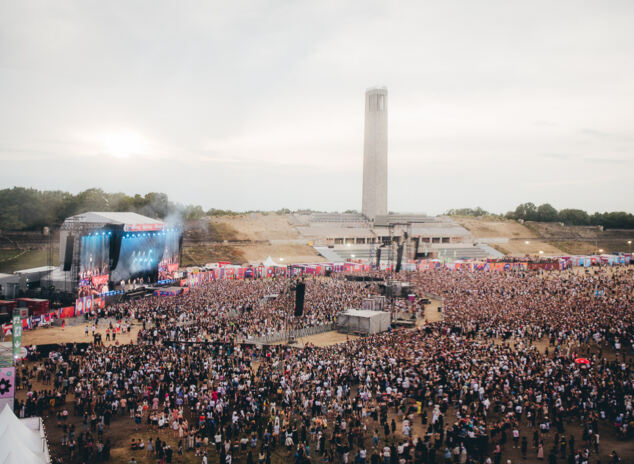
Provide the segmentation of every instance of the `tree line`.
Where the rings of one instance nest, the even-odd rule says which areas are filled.
[[[251,213],[271,213],[266,211],[256,210],[240,212],[224,209],[212,208],[205,210],[199,205],[184,205],[171,202],[166,194],[154,192],[141,195],[130,196],[124,193],[108,193],[96,188],[88,189],[77,194],[61,191],[43,191],[30,188],[15,187],[0,190],[0,230],[23,231],[31,231],[40,230],[44,227],[59,227],[65,218],[90,211],[105,212],[134,212],[157,219],[181,218],[185,220],[193,220],[211,216],[232,216]],[[321,211],[302,209],[293,211],[287,208],[282,208],[274,213],[281,214],[299,213],[308,214]]]
[[[154,192],[143,195],[136,194],[132,196],[122,193],[107,193],[100,189],[89,189],[77,194],[60,191],[43,191],[27,188],[16,187],[0,190],[0,230],[10,230],[19,231],[40,230],[43,226],[58,227],[65,218],[90,211],[113,212],[134,212],[157,219],[164,219],[173,215],[187,219],[196,219],[209,215],[219,215],[227,212],[221,210],[214,209],[207,211],[197,205],[182,205],[171,202],[166,194]]]
[[[234,211],[212,208],[206,211],[199,205],[184,205],[171,202],[166,194],[154,192],[141,195],[130,196],[124,193],[108,193],[96,188],[86,190],[77,194],[61,191],[48,191],[19,187],[0,190],[0,230],[40,230],[43,226],[58,227],[67,217],[90,211],[134,212],[154,218],[165,219],[173,215],[188,220],[199,219],[208,216],[219,216],[245,214]],[[607,229],[634,229],[634,214],[623,212],[608,212],[591,214],[579,209],[563,209],[559,211],[547,203],[537,206],[531,202],[518,205],[515,210],[507,213],[502,217],[518,220],[548,222],[562,222],[567,225],[600,225]],[[451,215],[475,216],[500,215],[493,214],[479,207],[473,208],[450,209],[446,214]],[[297,213],[310,214],[318,211],[307,209],[292,211],[286,207],[276,211],[280,214]],[[256,212],[265,213],[264,211],[247,211],[246,213]],[[346,210],[348,214],[357,210]]]
[[[547,203],[537,206],[533,203],[529,202],[518,205],[514,211],[509,211],[503,216],[509,219],[529,221],[548,222],[561,222],[567,225],[578,225],[585,226],[589,225],[602,226],[606,229],[634,229],[634,215],[630,213],[618,211],[601,213],[597,212],[592,214],[580,209],[566,209],[558,210],[551,205]],[[477,216],[493,215],[480,207],[472,208],[450,209],[446,214],[450,215]]]

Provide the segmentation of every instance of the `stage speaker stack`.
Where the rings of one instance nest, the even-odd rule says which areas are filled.
[[[397,263],[395,271],[397,273],[399,273],[401,269],[401,265],[403,254],[403,244],[401,244],[398,246],[397,255]]]
[[[74,236],[69,234],[66,239],[65,250],[64,258],[63,271],[70,271],[72,266],[72,262],[74,247]]]
[[[296,297],[295,310],[294,314],[296,318],[297,317],[303,316],[303,311],[305,292],[305,283],[299,282],[296,287]]]

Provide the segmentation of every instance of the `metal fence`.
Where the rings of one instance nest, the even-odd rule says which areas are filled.
[[[328,324],[287,331],[283,331],[273,334],[244,340],[243,343],[256,344],[269,344],[283,342],[295,337],[295,339],[314,335],[336,329],[336,325],[334,322]]]

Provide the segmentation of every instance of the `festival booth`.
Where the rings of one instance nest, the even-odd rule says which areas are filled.
[[[369,264],[365,264],[357,262],[347,262],[343,264],[343,271],[346,272],[369,272],[372,270],[372,266]]]
[[[589,267],[599,265],[607,265],[611,266],[632,264],[632,254],[628,253],[622,253],[618,254],[587,255],[580,255],[561,257],[558,259],[564,260],[570,267]]]
[[[580,256],[565,256],[549,258],[542,258],[536,259],[528,258],[519,260],[501,259],[489,259],[485,261],[465,260],[456,260],[452,262],[442,263],[439,259],[423,260],[419,261],[416,267],[420,271],[424,271],[442,267],[446,269],[460,271],[495,271],[540,270],[562,270],[574,267],[587,267],[599,265],[610,266],[629,264],[632,262],[631,254],[611,254]]]
[[[79,298],[77,298],[75,306],[75,317],[86,313],[89,314],[92,312],[105,308],[105,301],[102,297],[91,295]]]
[[[423,260],[419,261],[417,268],[420,271],[424,271],[438,268],[442,266],[441,260],[437,259],[431,259],[429,260]]]
[[[11,316],[13,314],[13,310],[18,307],[17,306],[17,302],[13,300],[0,300],[0,315],[7,315]]]
[[[263,277],[267,277],[286,276],[287,266],[281,264],[275,263],[271,256],[268,256],[262,264],[264,269],[264,273]]]
[[[18,307],[25,307],[29,309],[29,314],[34,315],[39,315],[46,314],[49,310],[49,300],[44,299],[32,298],[17,298],[16,300]]]
[[[629,256],[624,254],[615,255],[613,254],[603,254],[599,256],[601,264],[604,265],[614,266],[622,264],[629,264],[630,262]]]

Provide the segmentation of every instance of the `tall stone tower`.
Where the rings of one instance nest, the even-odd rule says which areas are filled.
[[[365,96],[364,158],[363,167],[363,181],[362,212],[369,220],[374,220],[377,215],[387,215],[387,204],[387,87],[367,89]]]

